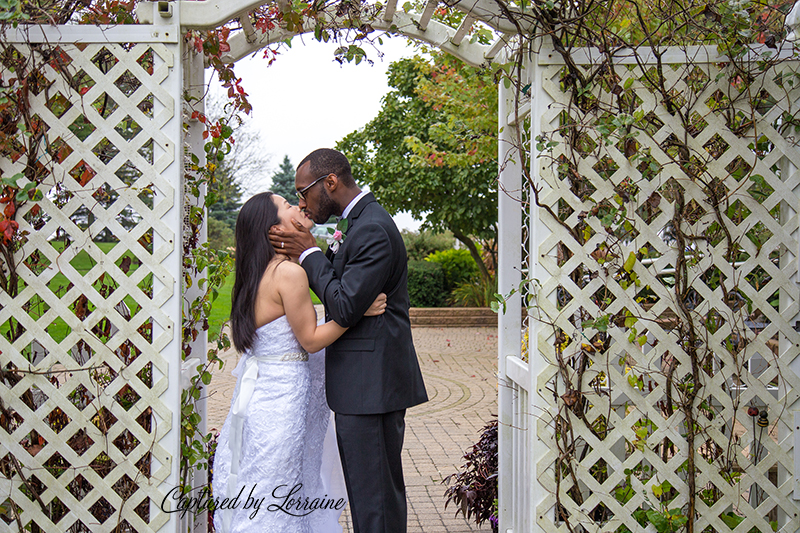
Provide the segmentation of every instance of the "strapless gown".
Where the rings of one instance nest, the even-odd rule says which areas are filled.
[[[245,353],[234,371],[237,383],[230,411],[219,436],[213,466],[212,495],[221,503],[228,496],[230,509],[215,509],[214,523],[217,533],[263,532],[336,533],[343,531],[337,522],[347,499],[333,426],[333,418],[326,402],[324,382],[324,351],[308,355],[294,336],[285,315],[258,329],[253,347]]]

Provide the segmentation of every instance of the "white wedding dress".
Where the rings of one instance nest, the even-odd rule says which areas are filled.
[[[230,411],[219,436],[213,466],[213,496],[218,502],[239,496],[234,509],[217,509],[214,514],[214,525],[217,533],[262,532],[315,533],[340,533],[339,518],[347,499],[333,426],[333,418],[326,401],[324,382],[324,351],[308,355],[293,334],[287,318],[283,316],[257,329],[253,347],[245,353],[233,373],[238,379]],[[253,502],[262,500],[256,513]]]

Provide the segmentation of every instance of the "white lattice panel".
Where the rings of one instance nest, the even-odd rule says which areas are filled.
[[[15,216],[27,237],[15,257],[21,280],[19,294],[14,298],[0,292],[0,364],[25,371],[18,383],[1,382],[3,405],[17,414],[2,437],[3,473],[10,473],[13,454],[44,507],[44,511],[17,474],[1,481],[2,495],[17,507],[21,523],[42,531],[159,531],[171,518],[158,507],[175,479],[175,370],[181,368],[165,354],[177,352],[179,324],[176,235],[179,226],[176,205],[180,160],[176,160],[180,119],[175,112],[179,89],[179,45],[160,42],[118,43],[126,37],[123,27],[96,34],[100,41],[69,44],[69,36],[87,29],[60,27],[60,46],[11,44],[18,53],[44,65],[42,84],[30,96],[32,109],[47,132],[38,160],[46,175],[39,188],[45,193],[40,202],[27,201]],[[0,161],[3,177],[21,172],[28,158],[6,154]],[[3,70],[6,85],[15,74]]]
[[[540,153],[534,166],[543,187],[541,199],[563,222],[538,209],[538,221],[550,234],[538,240],[538,313],[535,346],[547,365],[532,379],[539,393],[534,405],[537,434],[547,452],[535,456],[538,485],[535,519],[543,531],[600,532],[656,531],[646,512],[680,509],[685,516],[688,502],[686,424],[682,404],[691,367],[686,341],[678,334],[689,321],[680,309],[685,305],[699,335],[693,344],[701,356],[700,393],[693,406],[697,414],[695,532],[796,531],[800,525],[793,489],[793,408],[800,395],[800,382],[791,367],[800,350],[800,335],[792,329],[798,313],[797,262],[799,174],[786,161],[800,161],[793,127],[778,131],[800,104],[795,63],[784,63],[754,83],[730,82],[724,63],[698,62],[663,66],[667,90],[690,121],[689,129],[665,105],[665,97],[648,89],[645,75],[654,65],[616,64],[616,83],[602,76],[583,101],[570,103],[561,88],[567,70],[544,52],[537,67],[542,86],[535,98],[555,101],[540,116],[542,133],[560,144]],[[687,291],[677,297],[674,290],[680,253],[686,260]],[[766,413],[767,427],[763,430],[747,412],[749,406]],[[625,114],[630,116],[636,135],[623,140]],[[688,239],[680,249],[674,227],[677,220]],[[617,93],[626,96],[629,107],[620,109]],[[684,52],[676,49],[665,57],[685,58]],[[708,193],[718,197],[716,211]]]

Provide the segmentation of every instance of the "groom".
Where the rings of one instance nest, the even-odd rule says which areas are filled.
[[[300,263],[307,273],[311,287],[324,304],[327,317],[350,329],[326,350],[326,389],[328,404],[335,413],[336,431],[355,533],[406,532],[407,510],[401,458],[405,409],[426,402],[427,396],[411,336],[407,282],[407,256],[402,238],[391,218],[370,193],[362,192],[355,183],[348,160],[342,153],[331,149],[317,149],[298,165],[295,182],[300,209],[317,224],[325,223],[334,214],[346,221],[341,238],[333,243],[324,255],[316,245],[315,238],[296,221],[294,233],[271,229],[270,240],[277,251],[300,257]],[[381,292],[388,294],[385,314],[375,317],[363,317],[364,313]]]

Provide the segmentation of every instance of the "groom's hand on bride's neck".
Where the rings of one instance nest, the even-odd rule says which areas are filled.
[[[270,229],[269,234],[270,241],[277,252],[292,257],[297,258],[306,250],[317,245],[314,237],[306,227],[300,222],[293,218],[292,219],[293,230],[284,229],[283,227],[274,226]]]

